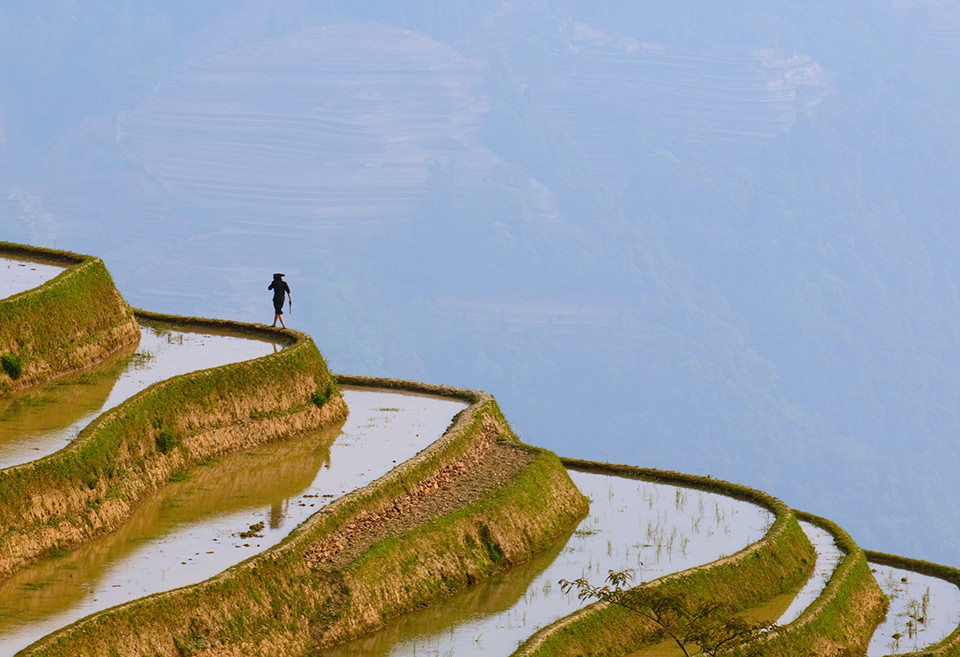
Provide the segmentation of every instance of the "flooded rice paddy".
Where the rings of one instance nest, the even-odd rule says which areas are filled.
[[[5,298],[36,287],[57,276],[64,270],[64,266],[40,263],[19,259],[0,257],[0,299]]]
[[[351,412],[343,428],[264,446],[253,452],[228,456],[194,469],[145,501],[121,529],[70,554],[33,565],[0,585],[0,654],[12,654],[47,634],[96,611],[154,593],[202,581],[282,541],[290,531],[335,498],[376,479],[435,440],[464,404],[446,399],[349,387],[344,392]],[[730,555],[762,537],[774,519],[766,509],[718,494],[630,478],[571,471],[575,483],[591,500],[590,513],[566,538],[538,557],[426,609],[398,618],[381,631],[322,653],[327,657],[366,655],[510,654],[532,633],[582,606],[573,594],[562,594],[558,581],[584,576],[599,584],[610,570],[632,569],[637,581],[646,581]],[[181,373],[261,356],[280,349],[281,345],[245,337],[176,330],[144,324],[141,342],[99,367],[0,401],[0,468],[25,462],[60,449],[96,416],[153,383]],[[891,599],[891,609],[870,646],[870,657],[927,647],[947,636],[960,622],[960,589],[940,579],[876,565],[878,581]],[[780,625],[792,621],[819,595],[842,556],[829,533],[809,523],[800,523],[818,551],[816,571],[795,598],[779,602]]]
[[[633,569],[637,581],[646,581],[732,554],[762,537],[774,519],[768,510],[722,495],[629,478],[572,471],[571,476],[578,487],[591,499],[590,513],[563,543],[547,553],[421,611],[413,612],[391,622],[382,631],[319,653],[325,657],[399,655],[509,655],[535,631],[583,606],[573,594],[563,594],[557,581],[585,576],[595,583],[602,583],[609,570]]]
[[[876,630],[867,650],[868,657],[880,657],[894,653],[920,651],[941,641],[960,625],[960,589],[951,583],[939,578],[893,567],[871,564],[875,579],[889,599],[889,608],[885,619]]]
[[[52,631],[92,613],[145,595],[200,582],[280,542],[297,526],[330,501],[377,478],[437,439],[465,404],[453,400],[391,392],[346,389],[345,396],[351,412],[342,430],[263,446],[255,452],[232,455],[190,471],[187,480],[172,483],[143,503],[125,527],[64,557],[37,563],[0,585],[0,654],[12,654]]]
[[[161,325],[143,324],[139,344],[126,349],[95,368],[36,387],[0,400],[0,469],[33,460],[57,451],[75,438],[82,429],[101,413],[156,382],[184,373],[263,356],[282,348],[279,343],[245,337],[207,332],[165,329]]]

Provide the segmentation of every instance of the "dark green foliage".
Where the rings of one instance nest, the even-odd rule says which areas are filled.
[[[99,473],[95,470],[90,470],[82,475],[83,480],[87,487],[91,490],[96,488],[99,481]]]
[[[164,454],[167,454],[173,450],[179,443],[172,431],[168,429],[165,429],[160,431],[156,438],[156,446],[159,451]]]
[[[15,380],[19,379],[22,373],[23,365],[22,360],[16,354],[10,353],[4,353],[0,359],[0,363],[4,372],[5,372],[9,375],[11,379]]]
[[[332,398],[338,394],[339,390],[335,380],[331,379],[323,389],[318,389],[312,396],[312,401],[316,406],[321,408]]]
[[[504,552],[500,545],[493,536],[488,526],[484,525],[480,529],[480,539],[483,544],[491,563],[498,564],[504,559]]]

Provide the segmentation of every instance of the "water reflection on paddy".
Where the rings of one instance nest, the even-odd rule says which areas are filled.
[[[36,387],[0,400],[0,469],[36,459],[61,449],[98,415],[154,383],[184,373],[263,356],[280,349],[280,344],[255,338],[180,329],[170,330],[161,325],[143,324],[139,345],[129,347],[95,368]]]
[[[92,612],[153,593],[201,581],[280,542],[289,532],[332,499],[371,482],[437,439],[465,404],[448,399],[381,391],[346,389],[345,396],[351,412],[342,430],[262,446],[254,453],[235,454],[190,471],[187,481],[174,482],[147,499],[123,528],[64,557],[36,564],[0,585],[0,654],[11,654],[41,637]],[[239,534],[256,529],[244,539]]]
[[[33,262],[15,258],[0,257],[0,299],[34,288],[59,275],[65,268],[64,266]]]
[[[347,644],[320,652],[325,657],[341,657],[363,655],[508,655],[535,631],[583,606],[573,594],[562,594],[557,581],[585,576],[595,583],[601,583],[609,570],[631,569],[644,581],[730,555],[762,537],[774,519],[768,510],[722,495],[629,478],[572,471],[571,476],[578,487],[592,500],[590,512],[563,544],[529,562],[431,606],[392,621],[384,630]]]
[[[867,657],[880,657],[888,654],[920,651],[941,641],[960,625],[960,589],[955,585],[942,579],[907,570],[886,566],[871,564],[875,579],[888,598],[890,604],[886,617],[876,630],[868,647]]]

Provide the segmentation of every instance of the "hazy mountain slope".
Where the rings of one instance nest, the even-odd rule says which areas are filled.
[[[285,270],[294,290],[293,324],[310,332],[338,371],[417,378],[491,390],[524,438],[566,454],[702,472],[757,485],[800,507],[834,518],[868,547],[950,562],[960,543],[956,447],[960,398],[956,182],[960,177],[960,134],[954,120],[960,95],[957,1],[902,2],[861,6],[747,2],[625,5],[621,2],[490,2],[250,3],[238,12],[225,4],[189,9],[177,3],[89,26],[107,7],[97,2],[84,17],[15,4],[5,10],[1,29],[18,31],[17,54],[0,67],[6,146],[0,178],[3,236],[103,255],[124,294],[135,304],[177,313],[269,320],[268,274]],[[44,24],[72,35],[57,57],[44,49]],[[125,44],[126,56],[102,43]],[[136,30],[152,35],[139,48]]]
[[[491,168],[492,158],[473,141],[485,108],[482,97],[474,96],[480,66],[425,35],[378,24],[338,23],[313,26],[223,53],[183,67],[155,89],[141,107],[120,119],[118,136],[123,151],[159,181],[175,202],[202,208],[234,225],[244,219],[263,232],[297,234],[334,227],[408,219],[422,204],[431,167],[457,156],[462,160],[461,173],[476,181]]]

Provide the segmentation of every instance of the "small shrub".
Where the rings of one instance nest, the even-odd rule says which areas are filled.
[[[19,379],[22,374],[23,364],[19,356],[12,353],[4,353],[0,359],[0,365],[4,371],[9,375],[11,379],[15,380]]]
[[[584,577],[572,581],[561,579],[559,583],[564,593],[575,592],[581,602],[596,600],[619,606],[653,623],[656,628],[652,637],[658,640],[670,638],[685,656],[732,654],[754,657],[763,653],[763,645],[745,645],[751,640],[778,627],[772,622],[751,623],[736,615],[728,605],[713,602],[691,603],[684,596],[664,591],[657,587],[624,588],[634,578],[631,570],[617,571],[609,570],[604,586],[594,586]],[[693,646],[699,649],[695,652],[690,652]]]
[[[331,380],[324,389],[318,389],[312,396],[312,401],[317,407],[321,408],[332,398],[339,392],[335,381]]]
[[[172,431],[168,429],[165,429],[160,431],[156,438],[156,446],[159,451],[164,454],[167,454],[173,450],[178,444],[178,442]]]
[[[96,470],[92,470],[83,474],[82,477],[84,482],[90,490],[94,490],[99,483],[99,474]]]
[[[485,548],[491,563],[498,564],[503,561],[505,554],[502,548],[493,535],[490,529],[487,525],[480,526],[480,539]]]

